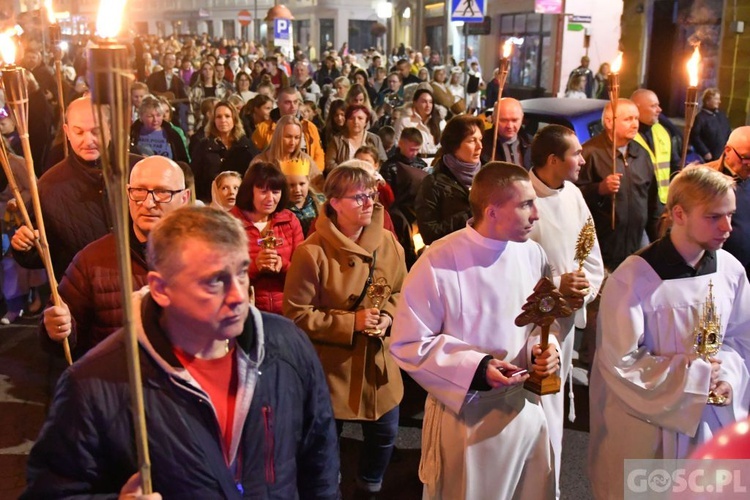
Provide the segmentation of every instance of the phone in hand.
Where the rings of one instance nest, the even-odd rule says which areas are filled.
[[[510,378],[516,376],[520,376],[524,375],[528,373],[528,370],[524,368],[517,368],[519,369],[507,370],[501,370],[504,376]]]

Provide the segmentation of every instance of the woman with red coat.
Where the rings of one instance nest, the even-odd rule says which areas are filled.
[[[255,304],[258,309],[272,313],[281,314],[285,278],[294,250],[304,239],[301,226],[296,216],[286,208],[289,197],[285,175],[271,163],[258,162],[249,168],[238,191],[236,204],[229,212],[242,222],[249,239],[249,254],[252,261],[249,270],[250,281],[254,289]]]

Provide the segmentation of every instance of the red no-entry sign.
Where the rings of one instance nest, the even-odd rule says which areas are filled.
[[[247,10],[241,10],[238,14],[238,20],[241,26],[247,26],[251,23],[252,17],[251,13]]]

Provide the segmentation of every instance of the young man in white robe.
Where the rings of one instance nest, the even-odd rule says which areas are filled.
[[[563,126],[553,124],[545,127],[536,134],[531,145],[531,159],[533,167],[530,173],[531,182],[537,197],[536,203],[540,220],[534,224],[530,238],[540,244],[547,254],[552,281],[576,311],[573,315],[557,319],[550,329],[560,343],[561,377],[564,386],[559,392],[541,397],[542,406],[547,417],[555,467],[558,499],[563,434],[565,381],[570,380],[570,418],[575,419],[575,405],[572,388],[572,362],[575,333],[575,327],[584,328],[586,324],[586,305],[596,297],[602,284],[604,269],[599,245],[594,233],[594,244],[584,262],[583,270],[579,270],[579,264],[576,260],[576,246],[579,235],[591,216],[590,212],[578,187],[572,184],[577,181],[580,170],[585,161],[582,154],[582,147],[573,130]]]
[[[437,241],[419,258],[406,279],[391,333],[391,352],[400,366],[428,391],[423,428],[420,478],[425,485],[424,499],[463,499],[554,498],[555,486],[546,418],[537,396],[525,390],[522,384],[529,375],[511,374],[520,367],[544,376],[553,373],[559,368],[558,345],[552,335],[547,350],[541,351],[533,326],[517,327],[514,322],[539,279],[548,274],[547,259],[541,247],[527,239],[537,219],[534,191],[524,168],[507,163],[490,162],[477,173],[470,194],[473,218],[464,228]]]
[[[705,166],[685,168],[671,183],[666,207],[672,223],[671,232],[623,262],[609,277],[602,296],[597,335],[597,349],[590,381],[591,428],[589,466],[595,498],[624,498],[624,467],[626,459],[685,459],[696,446],[710,439],[721,427],[747,417],[748,397],[747,345],[750,334],[750,290],[744,268],[735,258],[720,248],[731,232],[731,221],[735,208],[734,184],[731,178]],[[694,353],[695,334],[710,291],[719,317],[723,345],[715,356],[705,360]],[[709,391],[727,398],[722,405],[707,405]]]

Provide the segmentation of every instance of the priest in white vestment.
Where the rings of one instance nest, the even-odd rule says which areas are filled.
[[[731,219],[735,209],[734,185],[730,178],[705,166],[686,168],[670,184],[667,207],[672,224],[671,232],[623,262],[609,277],[602,296],[597,335],[597,349],[590,381],[591,431],[589,457],[590,476],[595,497],[620,499],[624,496],[624,467],[626,459],[685,459],[695,447],[708,440],[722,427],[746,417],[749,402],[747,361],[750,332],[750,290],[743,266],[721,247],[731,231]],[[694,352],[695,334],[709,298],[709,290],[719,318],[723,344],[717,354],[707,361]],[[707,405],[709,391],[727,398],[723,405]]]
[[[556,337],[561,347],[561,376],[563,383],[562,391],[541,397],[543,410],[547,416],[558,488],[556,496],[560,498],[559,483],[563,436],[565,381],[570,380],[570,419],[575,420],[575,402],[572,389],[572,360],[574,349],[575,327],[584,328],[586,324],[586,306],[597,296],[603,280],[604,268],[598,241],[591,220],[593,244],[583,263],[583,270],[579,271],[579,264],[576,260],[576,248],[579,234],[592,216],[578,187],[573,183],[577,181],[581,167],[585,162],[582,155],[582,147],[573,130],[563,126],[553,124],[545,127],[536,134],[531,145],[531,159],[533,167],[530,173],[531,182],[537,196],[536,204],[539,212],[539,221],[534,224],[530,238],[541,245],[548,257],[550,272],[553,282],[576,311],[573,315],[557,319],[550,330]]]
[[[429,392],[424,417],[420,478],[425,485],[424,499],[548,499],[554,497],[555,487],[547,422],[538,397],[522,388],[528,375],[511,375],[519,368],[547,375],[559,368],[558,345],[552,335],[548,349],[542,352],[532,326],[518,327],[514,322],[539,279],[547,274],[547,259],[541,247],[528,239],[536,220],[535,195],[526,170],[513,164],[491,162],[476,174],[470,194],[473,217],[465,228],[436,241],[417,261],[406,280],[391,333],[391,351],[397,363]]]

